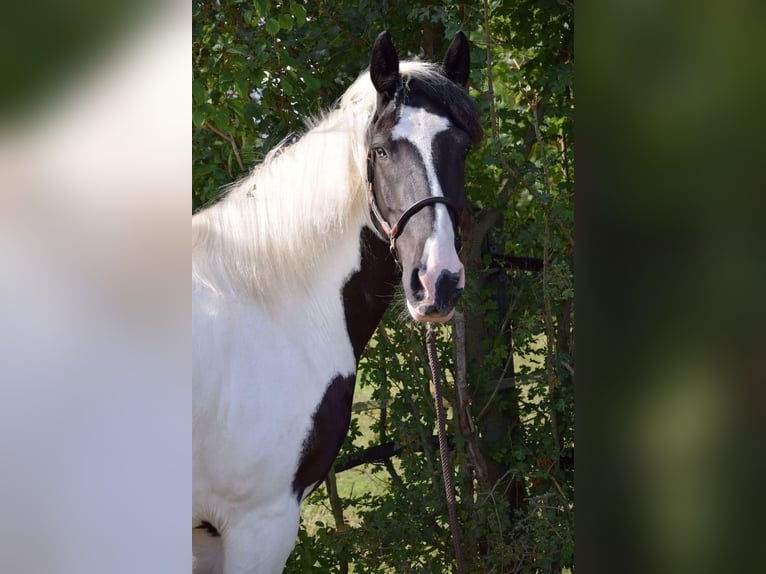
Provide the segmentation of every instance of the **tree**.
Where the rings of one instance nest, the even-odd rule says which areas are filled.
[[[574,464],[573,157],[573,5],[565,1],[454,3],[430,1],[415,5],[405,1],[273,3],[265,0],[222,0],[218,3],[195,2],[193,24],[193,206],[214,200],[222,186],[241,177],[281,139],[303,129],[303,117],[329,107],[367,64],[373,39],[381,29],[389,29],[401,54],[437,61],[457,29],[468,33],[472,44],[471,90],[485,120],[485,140],[469,157],[466,186],[473,221],[462,252],[468,276],[468,288],[455,323],[437,332],[442,366],[450,383],[449,402],[463,546],[469,572],[551,572],[573,567]],[[405,571],[448,572],[453,555],[434,439],[435,420],[421,327],[398,320],[398,309],[391,309],[363,358],[359,383],[375,406],[365,445],[357,418],[339,457],[339,464],[359,456],[367,447],[384,444],[397,455],[373,466],[382,488],[340,496],[333,477],[309,499],[332,508],[335,524],[305,524],[287,571],[347,570],[351,563],[355,572]],[[342,509],[353,509],[360,525],[348,526]]]

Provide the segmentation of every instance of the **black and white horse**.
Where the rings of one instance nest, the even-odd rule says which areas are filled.
[[[193,368],[193,547],[195,572],[252,573],[281,572],[297,537],[301,501],[324,480],[348,430],[358,360],[392,298],[397,284],[402,282],[408,311],[415,321],[449,321],[466,279],[455,247],[459,218],[464,209],[464,160],[469,149],[481,136],[479,117],[466,89],[469,71],[469,47],[462,32],[453,39],[441,66],[419,62],[400,62],[388,32],[375,40],[370,66],[343,95],[338,107],[313,123],[297,143],[279,148],[217,203],[192,216]]]

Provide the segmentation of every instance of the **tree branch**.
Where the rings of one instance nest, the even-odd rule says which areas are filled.
[[[245,168],[240,157],[237,145],[233,137],[224,133],[217,128],[207,120],[204,120],[202,125],[206,127],[230,144],[238,165],[241,171],[245,171]]]
[[[467,441],[467,454],[475,470],[477,479],[480,485],[485,485],[488,481],[488,475],[486,463],[481,453],[475,426],[470,414],[470,407],[467,394],[467,365],[465,349],[466,340],[465,333],[465,321],[462,312],[456,311],[453,319],[455,340],[454,339],[456,369],[455,378],[457,397],[456,409],[460,432]]]
[[[554,400],[558,393],[559,382],[555,370],[553,361],[555,354],[555,337],[553,323],[553,316],[551,304],[551,296],[549,288],[549,277],[551,226],[550,201],[546,201],[544,208],[544,231],[543,264],[542,276],[544,315],[546,330],[546,354],[545,367],[548,381],[549,409],[551,432],[557,457],[561,451],[561,435],[559,419]],[[549,200],[552,193],[552,185],[547,163],[547,157],[539,126],[539,122],[536,112],[533,116],[533,124],[540,155],[545,185],[545,192]],[[556,469],[560,467],[556,458]],[[535,110],[539,107],[535,104]]]
[[[491,36],[489,28],[489,9],[488,0],[483,0],[483,8],[484,28],[486,36],[486,55],[487,77],[487,85],[488,89],[487,94],[489,102],[490,120],[490,124],[493,138],[497,138],[499,134],[499,128],[497,120],[494,98],[493,75],[492,45]]]

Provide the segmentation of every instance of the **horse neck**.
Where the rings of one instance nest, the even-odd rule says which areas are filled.
[[[389,251],[389,244],[376,236],[366,225],[361,232],[362,253],[360,270],[354,273],[344,287],[343,296],[347,329],[352,345],[357,364],[363,351],[392,301],[395,290],[401,279],[401,272]]]

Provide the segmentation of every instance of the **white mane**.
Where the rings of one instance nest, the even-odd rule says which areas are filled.
[[[363,72],[343,95],[337,108],[306,123],[309,129],[296,143],[274,151],[244,179],[234,184],[219,202],[192,216],[192,272],[194,277],[218,292],[233,291],[258,297],[273,291],[302,284],[315,274],[321,258],[335,241],[359,231],[369,218],[366,189],[366,165],[368,129],[376,107],[377,95],[367,72]],[[420,62],[400,62],[400,73],[428,80],[440,74],[438,66]]]

